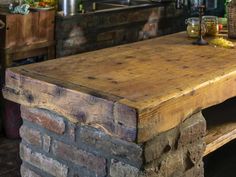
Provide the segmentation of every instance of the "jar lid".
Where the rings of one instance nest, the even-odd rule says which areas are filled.
[[[199,18],[197,17],[193,17],[186,19],[185,23],[187,24],[196,25],[194,24],[198,25],[200,22]]]
[[[207,16],[202,16],[202,19],[205,20],[211,20],[209,21],[213,20],[218,22],[218,17],[216,16],[209,16],[205,15]]]

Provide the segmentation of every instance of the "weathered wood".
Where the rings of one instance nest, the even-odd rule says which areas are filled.
[[[163,37],[131,44],[96,51],[68,57],[54,61],[50,61],[39,64],[35,64],[11,69],[7,71],[6,82],[6,87],[4,93],[5,97],[20,104],[46,108],[58,112],[73,121],[77,120],[81,121],[81,112],[85,112],[85,119],[84,123],[92,122],[101,123],[110,122],[112,115],[109,111],[114,104],[119,103],[136,112],[138,126],[134,122],[131,127],[138,127],[138,142],[143,142],[148,140],[157,134],[170,129],[174,127],[191,115],[199,110],[221,102],[236,95],[236,50],[230,49],[216,48],[212,46],[196,46],[191,44],[193,40],[188,38],[184,32]]]
[[[231,141],[235,139],[236,139],[236,122],[230,122],[232,123],[227,123],[220,125],[216,126],[216,127],[209,130],[206,137],[205,136],[206,145],[207,143],[206,149],[204,153],[204,156],[209,154],[210,153],[214,151]]]
[[[54,25],[55,11],[39,11],[37,12],[32,12],[27,15],[13,14],[4,12],[0,12],[0,20],[1,20],[6,24],[5,28],[0,29],[0,36],[1,40],[0,45],[1,48],[13,48],[25,46],[35,44],[41,42],[46,42],[50,41],[53,42],[54,40]]]
[[[207,125],[207,134],[205,138],[206,145],[206,149],[204,153],[204,155],[206,155],[216,150],[232,140],[236,139],[236,108],[235,110],[236,105],[236,101],[235,99],[231,99],[219,105],[209,108],[204,111],[203,112],[205,119],[206,117]]]
[[[69,83],[65,85],[61,81],[52,79],[51,81],[49,77],[50,82],[46,82],[39,80],[32,79],[34,74],[29,77],[21,75],[8,71],[6,78],[10,77],[13,85],[19,85],[23,90],[18,90],[12,89],[8,87],[4,89],[4,94],[8,99],[13,100],[18,99],[20,104],[29,106],[49,109],[60,114],[65,116],[74,123],[88,124],[94,127],[100,128],[108,133],[126,140],[131,141],[135,141],[136,137],[136,128],[137,124],[136,119],[136,111],[133,109],[115,102],[104,99],[106,96],[99,95],[91,89],[84,88],[74,84]],[[45,78],[45,76],[40,76],[38,77]],[[93,93],[97,95],[95,97]],[[26,71],[25,74],[29,72]]]

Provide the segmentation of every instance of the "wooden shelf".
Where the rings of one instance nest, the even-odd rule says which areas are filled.
[[[209,130],[208,131],[206,136],[205,139],[206,145],[207,143],[206,149],[204,153],[204,156],[216,150],[224,145],[234,139],[236,139],[236,122],[232,123],[228,123],[220,125],[217,126]]]
[[[205,139],[206,145],[206,149],[204,153],[204,156],[216,150],[234,139],[236,139],[236,99],[231,99],[221,104],[207,109],[203,111],[203,114],[206,119],[207,123],[207,133]]]

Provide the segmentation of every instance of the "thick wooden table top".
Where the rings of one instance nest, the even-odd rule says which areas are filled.
[[[193,40],[186,37],[186,33],[178,33],[171,35],[140,42],[96,51],[72,56],[60,59],[9,69],[6,75],[6,86],[4,90],[4,96],[9,99],[24,105],[46,108],[57,112],[65,116],[73,122],[81,121],[96,126],[101,126],[112,134],[116,134],[121,137],[132,141],[144,142],[161,132],[168,130],[176,126],[182,121],[194,113],[202,109],[221,102],[236,95],[236,49],[227,49],[211,46],[195,46],[191,44]],[[121,126],[127,127],[131,130],[138,128],[138,134],[134,136],[129,136],[127,132],[121,133],[120,129],[108,128],[111,122]]]

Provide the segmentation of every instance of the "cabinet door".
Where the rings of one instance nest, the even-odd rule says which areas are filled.
[[[34,31],[32,31],[32,24],[33,22],[37,23],[33,20],[36,20],[37,14],[35,15],[30,13],[29,15],[25,15],[15,14],[6,13],[4,14],[0,14],[0,19],[3,19],[6,25],[4,29],[0,30],[0,36],[1,40],[0,44],[1,48],[9,48],[20,47],[32,42],[33,41],[33,37]],[[3,42],[2,40],[3,38]]]
[[[0,19],[6,23],[6,27],[5,28],[0,30],[0,47],[5,48],[13,48],[26,46],[35,44],[43,42],[53,41],[54,39],[54,24],[55,12],[53,11],[40,11],[38,12],[32,12],[27,15],[13,14],[9,14],[1,15],[0,13]]]
[[[39,19],[38,24],[40,24],[38,29],[39,33],[38,32],[38,37],[40,41],[54,41],[54,34],[55,18],[55,11],[40,11],[38,21]]]

